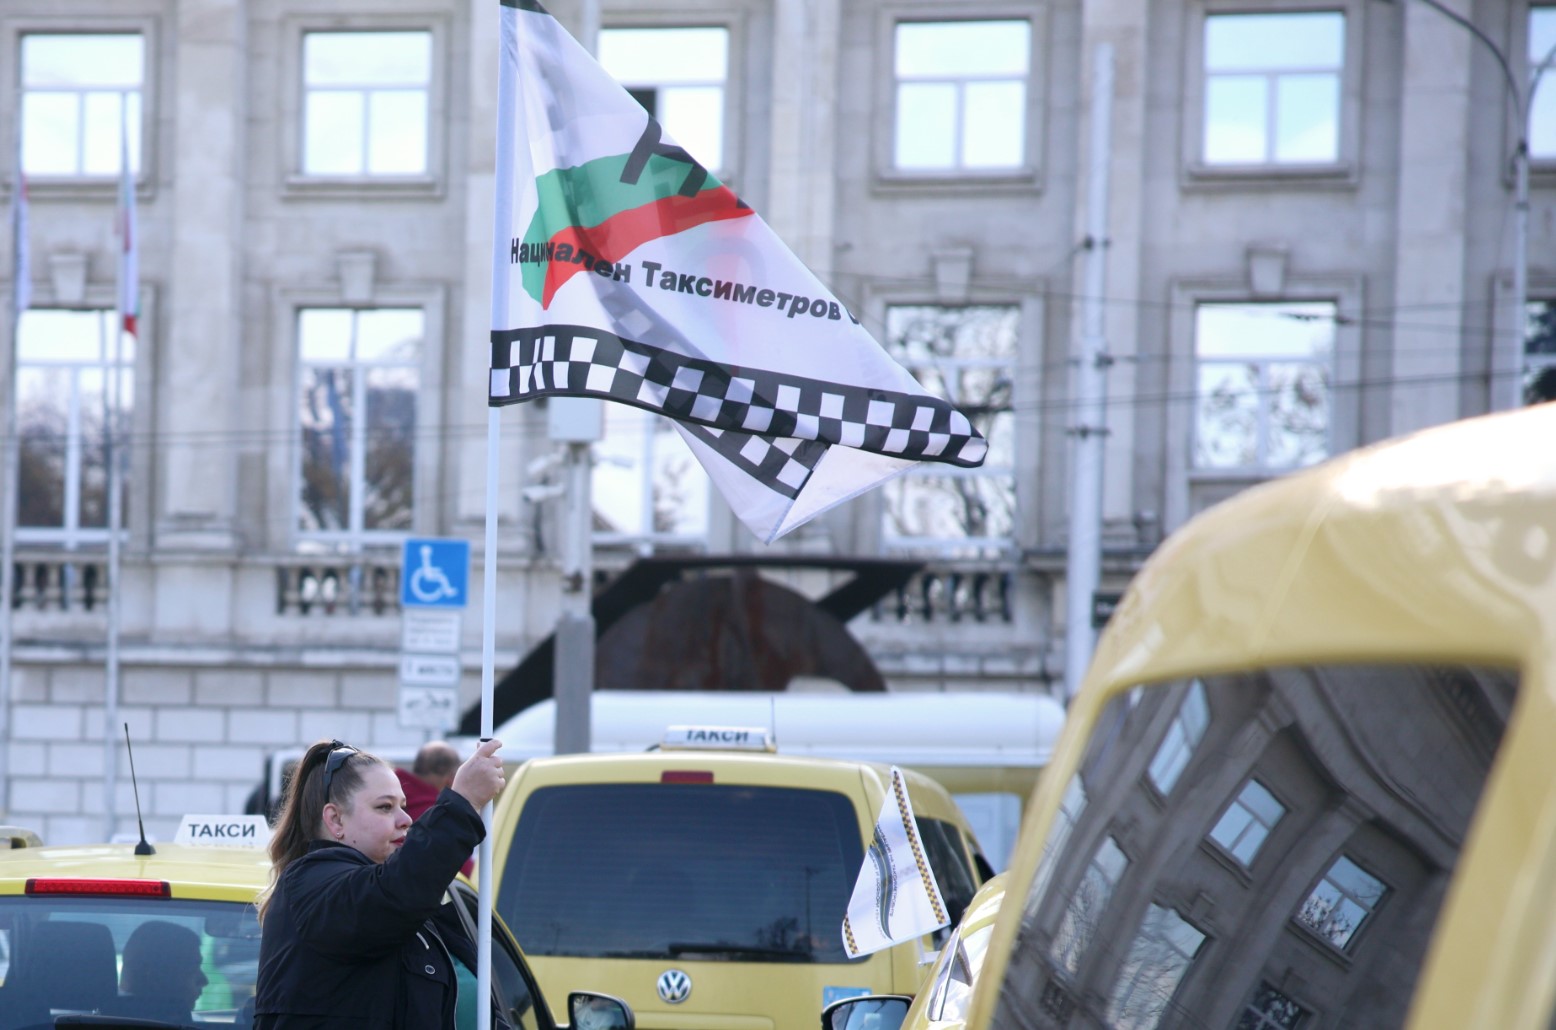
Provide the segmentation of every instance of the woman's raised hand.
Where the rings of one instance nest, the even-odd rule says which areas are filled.
[[[480,744],[474,754],[459,767],[455,774],[451,789],[466,798],[475,809],[480,809],[495,797],[505,783],[502,760],[495,754],[502,745],[500,740],[490,739]]]

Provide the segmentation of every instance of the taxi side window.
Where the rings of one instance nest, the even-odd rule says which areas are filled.
[[[958,922],[977,889],[979,881],[968,861],[959,841],[959,833],[955,826],[942,820],[916,817],[915,821],[932,871],[953,926]],[[941,930],[936,933],[936,944],[942,943],[949,930]]]
[[[1120,1026],[1225,1025],[1224,1012],[1279,1024],[1398,1026],[1404,1022],[1443,900],[1520,687],[1517,670],[1485,667],[1368,663],[1256,669],[1199,679],[1205,702],[1196,748],[1178,750],[1171,791],[1153,779],[1148,765],[1182,736],[1175,714],[1195,686],[1184,681],[1144,685],[1137,695],[1117,695],[1099,717],[1084,762],[1086,795],[1052,826],[1046,872],[1022,893],[1019,930],[1009,956],[993,1025],[1076,1024]],[[1267,824],[1257,850],[1229,851],[1226,819],[1255,777],[1280,807],[1264,806]],[[1115,857],[1104,889],[1097,888],[1096,856],[1108,849]]]

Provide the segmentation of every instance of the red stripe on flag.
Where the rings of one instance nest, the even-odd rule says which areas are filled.
[[[549,242],[556,245],[566,244],[572,246],[575,256],[580,249],[601,261],[615,263],[641,245],[654,239],[675,234],[705,223],[747,216],[754,213],[751,208],[742,206],[737,195],[727,187],[719,186],[689,197],[671,196],[621,212],[590,228],[573,226],[557,232]],[[573,276],[587,270],[583,265],[552,260],[549,264],[542,294],[542,307],[548,307],[556,291]]]

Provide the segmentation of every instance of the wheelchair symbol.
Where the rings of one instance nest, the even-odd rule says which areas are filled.
[[[419,548],[421,563],[412,573],[409,580],[409,588],[412,595],[417,601],[426,604],[433,604],[446,599],[458,597],[459,592],[450,582],[442,568],[432,564],[431,558],[433,549],[431,545],[422,544]]]

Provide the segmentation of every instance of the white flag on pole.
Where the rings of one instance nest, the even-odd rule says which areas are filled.
[[[902,770],[891,767],[891,788],[883,805],[842,925],[842,940],[849,958],[864,955],[910,940],[948,925],[950,921],[919,836]]]
[[[928,391],[886,351],[747,204],[664,133],[661,127],[535,0],[503,0],[499,110],[511,129],[499,143],[490,405],[499,406],[551,395],[591,396],[644,408],[670,417],[738,517],[768,542],[926,459],[968,468],[982,464],[988,444],[966,415]]]

